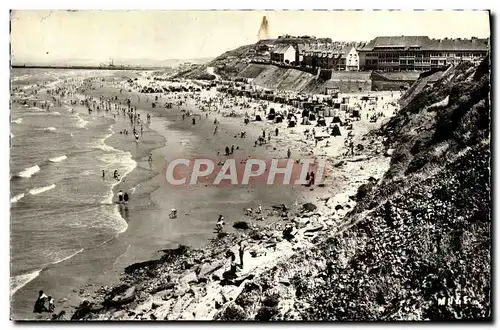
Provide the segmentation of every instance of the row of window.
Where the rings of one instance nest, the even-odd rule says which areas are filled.
[[[431,60],[427,59],[407,60],[403,59],[399,60],[389,59],[381,59],[377,60],[366,60],[366,64],[369,65],[385,64],[408,65],[443,65],[454,63],[458,63],[460,61],[456,60],[447,61],[445,60]]]
[[[406,57],[404,56],[411,57],[430,57],[428,56],[435,57],[479,57],[484,56],[487,52],[464,52],[450,53],[428,52],[414,52],[408,51],[410,52],[378,52],[366,53],[366,58],[385,58]]]

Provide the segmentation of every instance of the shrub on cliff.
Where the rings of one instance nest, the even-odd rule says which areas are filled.
[[[236,304],[233,303],[228,306],[224,310],[221,314],[217,319],[224,321],[239,321],[246,320],[248,316],[247,315],[247,314],[242,307]]]

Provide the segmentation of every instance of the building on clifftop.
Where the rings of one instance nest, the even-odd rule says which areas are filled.
[[[387,36],[383,37],[377,37],[369,42],[358,50],[361,70],[403,71],[410,70],[415,70],[419,71],[445,67],[449,65],[455,65],[463,61],[476,61],[480,60],[486,56],[489,50],[490,46],[489,38],[483,39],[474,37],[470,39],[451,39],[447,38],[443,39],[431,39],[427,36]]]

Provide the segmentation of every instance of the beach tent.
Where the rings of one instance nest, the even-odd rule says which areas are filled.
[[[288,123],[288,127],[294,127],[296,126],[296,122],[295,118],[291,118]]]
[[[274,111],[273,113],[269,113],[269,115],[267,117],[268,120],[274,120],[275,118],[276,117]]]
[[[324,117],[318,117],[317,124],[316,126],[326,126],[326,121]]]
[[[309,115],[309,110],[303,110],[302,113],[302,117],[308,117]]]
[[[262,121],[262,119],[260,115],[256,115],[255,120],[256,121]]]
[[[316,115],[314,113],[310,113],[308,117],[309,120],[316,120]]]
[[[337,115],[338,116],[334,116],[332,122],[333,123],[342,123],[342,122],[339,116]]]
[[[359,118],[361,117],[360,114],[359,110],[353,110],[352,113],[352,117],[356,117]]]
[[[275,119],[275,122],[278,123],[282,123],[283,121],[283,116],[281,115],[277,115]]]
[[[341,136],[341,134],[340,129],[338,125],[334,125],[332,129],[331,135],[334,136]]]

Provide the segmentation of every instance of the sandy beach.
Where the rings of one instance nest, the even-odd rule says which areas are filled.
[[[86,91],[85,97],[112,99],[114,104],[125,107],[127,97],[143,121],[144,132],[137,144],[132,134],[119,134],[124,130],[132,130],[128,116],[122,113],[105,115],[114,119],[113,134],[104,142],[111,147],[128,152],[137,165],[114,189],[114,195],[121,189],[130,193],[131,199],[127,206],[119,206],[119,212],[128,224],[127,230],[101,246],[86,250],[72,258],[42,271],[39,276],[14,295],[13,308],[28,311],[33,307],[30,292],[36,292],[40,287],[58,297],[58,307],[69,312],[84,298],[90,298],[102,286],[109,286],[117,283],[124,268],[128,265],[157,258],[160,250],[184,245],[199,249],[215,236],[214,227],[218,215],[223,213],[226,223],[225,231],[232,233],[238,232],[232,226],[236,221],[252,220],[243,213],[246,208],[256,209],[261,204],[267,225],[283,223],[283,219],[271,212],[273,205],[301,205],[308,202],[316,203],[320,209],[326,207],[320,201],[342,193],[345,199],[346,184],[356,187],[363,182],[366,170],[360,170],[366,163],[350,162],[347,169],[340,170],[332,166],[342,160],[350,160],[341,154],[345,152],[344,141],[347,131],[341,126],[341,136],[328,138],[329,146],[323,140],[315,146],[314,141],[305,137],[304,129],[313,129],[313,125],[288,128],[286,122],[252,121],[246,126],[243,121],[245,113],[256,113],[265,118],[265,113],[259,107],[265,102],[244,98],[231,98],[212,89],[199,92],[195,101],[189,92],[177,93],[174,97],[160,94],[144,94],[124,87],[124,81],[112,77],[105,81],[96,83],[97,88]],[[264,184],[249,186],[241,185],[222,187],[200,184],[193,186],[174,187],[165,182],[165,169],[168,162],[179,157],[203,157],[224,161],[224,147],[232,145],[236,147],[235,153],[232,157],[239,160],[254,157],[262,159],[285,158],[288,147],[292,152],[292,159],[310,158],[327,160],[329,171],[324,185],[312,187],[298,185]],[[373,123],[363,119],[353,124],[354,141],[359,142],[363,134],[379,126],[381,122]],[[219,110],[202,111],[200,101],[218,97],[233,105]],[[272,135],[270,141],[262,146],[255,146],[254,142],[264,131]],[[156,95],[159,99],[155,104],[174,103],[173,108],[151,107]],[[169,219],[168,215],[173,207],[179,211],[178,219]],[[267,108],[284,109],[281,104],[266,101]],[[385,169],[375,162],[371,165],[381,173]],[[81,276],[67,276],[82,267]],[[149,125],[144,121],[148,112],[153,116]],[[214,134],[214,118],[218,121],[218,132]],[[86,112],[85,107],[76,106],[77,112]],[[181,114],[191,112],[191,117],[183,119]],[[357,172],[363,173],[358,180],[353,180]],[[180,100],[185,101],[181,106],[174,105]],[[151,152],[153,161],[149,164],[148,156]],[[246,132],[246,138],[239,137],[242,131]],[[192,118],[196,118],[196,124],[192,125]],[[278,137],[274,132],[277,127],[279,131]],[[18,315],[28,316],[29,312]]]

